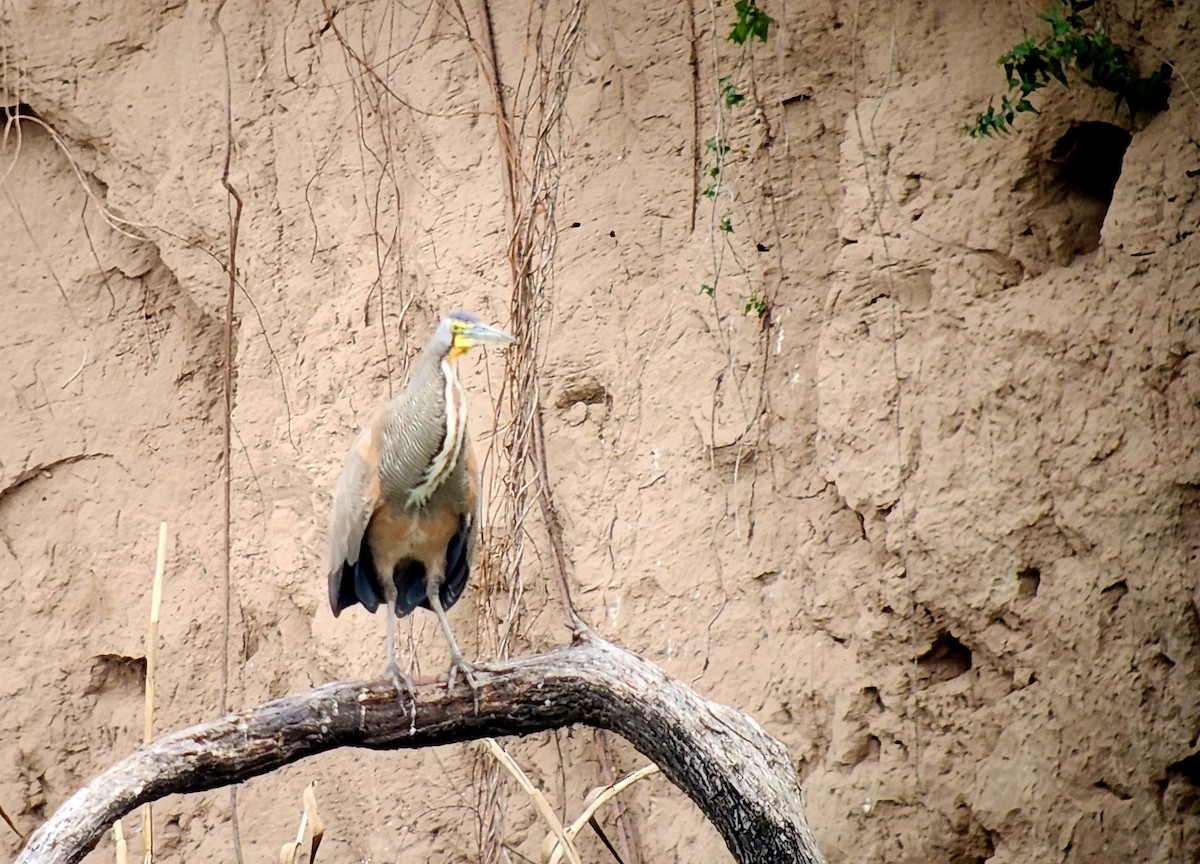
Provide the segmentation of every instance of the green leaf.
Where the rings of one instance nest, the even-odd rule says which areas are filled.
[[[768,306],[765,300],[761,299],[756,295],[752,295],[744,300],[743,315],[747,315],[754,313],[760,318],[764,316],[768,310]]]
[[[1169,108],[1170,66],[1161,66],[1147,77],[1137,75],[1129,50],[1111,40],[1094,11],[1098,0],[1054,0],[1038,17],[1049,26],[1040,39],[1028,35],[999,58],[1008,92],[1001,97],[998,111],[989,101],[988,110],[977,115],[974,122],[962,128],[972,138],[991,137],[993,133],[1007,133],[1017,113],[1038,113],[1028,97],[1053,81],[1070,87],[1068,72],[1073,67],[1083,73],[1086,82],[1114,93],[1116,110],[1127,105],[1132,121],[1139,109],[1155,113]]]
[[[742,102],[745,97],[730,80],[730,76],[723,76],[719,79],[720,95],[722,100],[726,108],[731,108]]]
[[[756,17],[752,26],[752,31],[753,35],[763,42],[767,41],[769,27],[773,20],[768,16],[763,13]]]
[[[718,137],[711,137],[704,142],[704,148],[720,157],[724,155],[729,151],[729,145]]]
[[[773,18],[759,8],[753,0],[737,0],[735,7],[737,18],[727,38],[736,44],[741,45],[751,38],[756,38],[763,42],[767,41],[770,24],[775,23]]]

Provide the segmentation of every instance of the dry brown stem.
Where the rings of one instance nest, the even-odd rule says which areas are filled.
[[[647,661],[581,629],[572,645],[488,667],[478,672],[478,709],[465,686],[448,695],[443,682],[416,685],[417,717],[412,721],[390,681],[338,682],[167,735],[117,763],[72,796],[32,837],[16,864],[75,864],[91,850],[112,822],[141,805],[169,794],[200,791],[237,783],[314,754],[350,745],[380,750],[420,748],[496,736],[529,734],[579,723],[610,730],[626,738],[699,806],[721,833],[738,862],[823,862],[804,817],[800,784],[785,748],[743,713],[709,701]]]

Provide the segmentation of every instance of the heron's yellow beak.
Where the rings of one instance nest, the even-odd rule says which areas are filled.
[[[480,345],[513,343],[516,339],[506,332],[482,323],[474,323],[456,333],[453,347],[464,352],[469,349]]]
[[[452,363],[475,346],[494,344],[502,345],[514,342],[514,338],[506,332],[482,323],[474,323],[455,329],[452,343],[449,353],[449,358]]]

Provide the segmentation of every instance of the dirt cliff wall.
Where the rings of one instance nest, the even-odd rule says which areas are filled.
[[[342,453],[367,412],[402,385],[407,362],[445,310],[466,307],[503,326],[512,319],[509,212],[481,8],[490,7],[500,90],[521,146],[520,204],[540,201],[537,293],[517,305],[536,325],[528,363],[544,409],[546,460],[577,608],[594,626],[712,696],[749,712],[787,744],[804,778],[812,825],[830,861],[1194,861],[1200,853],[1200,582],[1200,225],[1197,13],[1185,4],[1107,4],[1112,28],[1144,63],[1177,62],[1171,110],[1131,127],[1128,141],[1087,123],[1123,124],[1101,92],[1052,90],[1009,139],[971,142],[958,129],[1003,83],[993,59],[1038,25],[1036,3],[763,4],[778,19],[768,41],[743,52],[726,42],[730,5],[608,2],[545,7],[260,2],[214,4],[6,4],[0,11],[6,106],[26,105],[42,121],[10,126],[3,153],[0,379],[0,581],[9,626],[0,637],[0,804],[28,831],[86,779],[140,740],[145,624],[159,520],[171,526],[156,726],[165,730],[215,715],[223,697],[222,349],[230,214],[222,167],[244,202],[237,246],[230,662],[226,699],[234,707],[381,667],[383,621],[357,612],[332,619],[320,570],[327,512]],[[535,859],[545,829],[517,793],[490,804],[474,790],[492,766],[470,747],[415,754],[332,753],[245,785],[239,799],[246,860],[270,858],[295,829],[302,786],[318,778],[329,860],[477,860],[498,841]],[[513,389],[496,354],[464,360],[474,431],[487,458],[493,562],[452,615],[470,654],[537,649],[564,639],[551,547],[537,511],[515,524]],[[646,860],[723,860],[724,846],[682,795],[660,778],[628,796]],[[565,813],[601,776],[591,733],[575,730],[510,744],[513,754]],[[161,860],[230,857],[227,795],[213,792],[159,805]],[[446,652],[430,615],[403,629],[427,676],[442,670]],[[728,143],[715,196],[705,195],[715,137]],[[1111,205],[1088,182],[1116,159]],[[746,100],[720,108],[726,79]],[[617,744],[619,770],[642,762]]]

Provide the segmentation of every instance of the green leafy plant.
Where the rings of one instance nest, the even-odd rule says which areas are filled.
[[[723,160],[729,149],[729,145],[722,139],[718,137],[711,137],[704,142],[704,147],[707,154],[705,163],[702,170],[705,175],[709,178],[706,187],[702,192],[703,197],[713,199],[716,195],[719,184]]]
[[[770,27],[776,22],[752,0],[738,0],[734,4],[736,19],[727,38],[739,46],[754,40],[767,41]],[[718,135],[710,138],[703,143],[704,159],[701,170],[706,182],[701,194],[714,202],[713,219],[717,218],[716,200],[721,186],[724,164],[730,149],[728,142]],[[717,111],[720,116],[745,101],[746,96],[728,74],[717,79]],[[761,317],[766,312],[766,302],[753,296],[746,304],[745,314],[755,311]],[[720,267],[717,263],[712,283],[702,283],[700,293],[715,298],[716,285],[720,277]],[[722,234],[729,235],[734,232],[732,217],[727,213],[721,215],[716,224]]]
[[[704,142],[704,146],[707,151],[715,155],[716,157],[721,158],[728,152],[729,146],[725,141],[718,137],[713,137],[708,139]]]
[[[970,138],[985,137],[1009,131],[1019,113],[1039,113],[1028,97],[1055,81],[1069,86],[1068,73],[1073,69],[1081,73],[1088,82],[1115,94],[1115,109],[1127,107],[1131,122],[1138,112],[1157,113],[1167,108],[1170,89],[1171,66],[1164,63],[1148,76],[1139,76],[1133,66],[1129,51],[1111,40],[1097,20],[1090,21],[1082,14],[1096,6],[1096,0],[1057,0],[1039,17],[1049,25],[1051,32],[1040,39],[1028,38],[1013,47],[998,60],[1005,73],[1008,90],[1000,99],[998,107],[990,101],[986,110],[962,129]]]
[[[730,76],[723,76],[719,79],[720,97],[727,109],[732,108],[744,101],[745,96],[740,92],[735,84],[731,82]]]
[[[765,43],[770,25],[776,22],[772,18],[759,8],[753,0],[737,0],[735,7],[737,18],[729,34],[728,39],[738,45],[744,44],[748,39],[756,38]]]
[[[761,319],[767,312],[768,306],[766,300],[754,294],[747,298],[744,298],[743,315],[745,316],[754,313]]]

